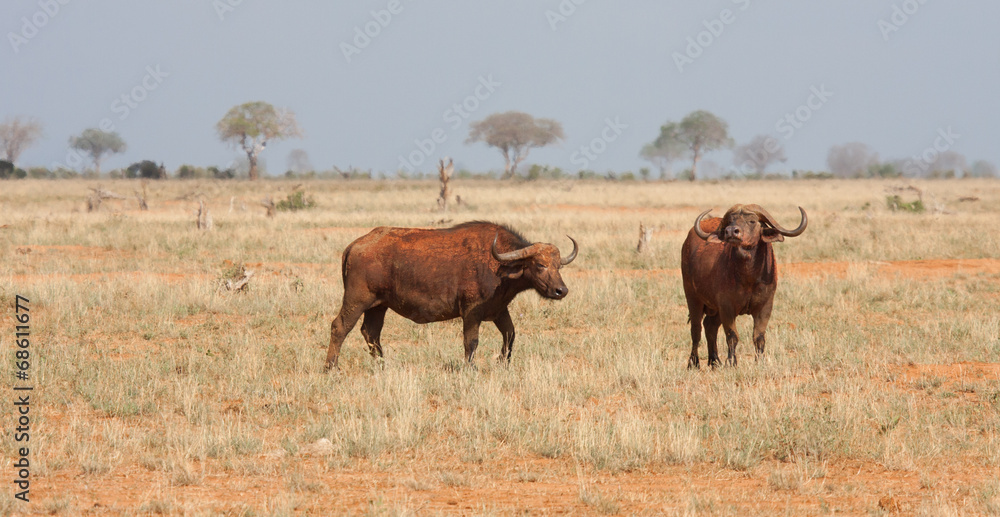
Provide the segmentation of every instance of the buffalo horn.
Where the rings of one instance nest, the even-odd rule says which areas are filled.
[[[801,214],[801,221],[798,227],[793,230],[788,230],[779,225],[771,215],[764,209],[758,205],[752,205],[747,208],[758,214],[759,217],[763,219],[777,231],[781,234],[788,237],[795,237],[801,235],[806,229],[808,222],[807,215],[805,211],[802,207],[798,207]]]
[[[569,264],[576,258],[578,251],[578,245],[576,241],[571,237],[567,235],[567,236],[573,243],[573,250],[569,256],[562,259],[560,264],[564,266]]]
[[[710,209],[701,213],[697,218],[694,224],[693,228],[697,236],[706,241],[709,237],[709,233],[704,232],[701,227],[701,220],[712,210]]]
[[[505,253],[498,253],[496,247],[498,235],[495,237],[491,247],[491,253],[494,258],[501,263],[514,261],[522,259],[532,255],[535,251],[532,246]]]

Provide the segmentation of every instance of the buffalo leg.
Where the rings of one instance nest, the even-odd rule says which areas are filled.
[[[735,328],[735,317],[733,316],[728,317],[720,314],[721,319],[726,338],[728,351],[726,364],[733,366],[737,365],[736,349],[739,341],[738,335]]]
[[[479,343],[479,328],[481,321],[477,319],[467,317],[463,319],[463,331],[465,354],[465,359],[470,365],[473,364],[474,356]]]
[[[515,329],[508,310],[506,308],[493,322],[502,335],[503,343],[499,360],[501,363],[505,363],[509,365],[511,357],[513,345],[515,337]]]
[[[689,310],[690,330],[692,345],[691,352],[688,363],[688,368],[698,368],[699,364],[698,349],[701,337],[702,327],[702,318],[704,311],[704,306],[700,305],[693,305],[689,304]]]
[[[758,315],[754,315],[753,319],[754,323],[753,336],[757,359],[764,353],[765,349],[766,335],[766,331],[768,324],[771,311],[771,303],[768,303],[760,312]]]
[[[705,316],[704,323],[705,333],[710,367],[715,368],[721,364],[719,359],[717,345],[718,331],[721,324],[718,314],[709,314]]]
[[[325,366],[326,369],[334,368],[338,367],[338,363],[341,346],[348,333],[352,330],[365,311],[370,307],[370,303],[359,303],[352,301],[345,300],[338,315],[331,323],[331,336]]]
[[[383,350],[380,343],[380,334],[383,326],[385,315],[387,310],[387,306],[377,306],[365,311],[361,327],[361,332],[369,347],[369,351],[372,357],[376,359],[383,357]]]

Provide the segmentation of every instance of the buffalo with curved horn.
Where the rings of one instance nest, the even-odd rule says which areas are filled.
[[[720,363],[717,350],[717,337],[720,324],[724,330],[728,348],[727,363],[736,366],[736,349],[739,339],[735,329],[735,320],[738,315],[749,314],[754,320],[753,338],[757,356],[764,352],[766,330],[772,309],[777,280],[777,270],[772,243],[784,241],[784,237],[797,237],[805,231],[808,221],[805,210],[800,207],[801,223],[793,230],[784,229],[765,209],[756,204],[744,205],[738,204],[729,209],[722,218],[705,217],[711,210],[704,211],[698,216],[682,247],[681,269],[691,328],[692,348],[688,363],[689,367],[699,367],[698,349],[703,322],[707,344],[709,365],[715,367]]]
[[[571,238],[573,250],[568,257],[561,258],[558,248],[550,244],[529,242],[517,232],[505,226],[476,220],[445,229],[377,228],[346,246],[342,260],[344,294],[340,312],[331,325],[331,336],[326,361],[326,368],[337,367],[342,342],[362,316],[361,332],[373,357],[383,357],[380,336],[385,314],[389,309],[417,323],[426,323],[462,318],[466,361],[472,363],[478,345],[479,328],[482,321],[492,321],[504,338],[499,360],[509,363],[515,336],[514,326],[508,308],[509,303],[521,292],[532,289],[545,298],[559,300],[569,294],[558,270],[576,259],[579,245]]]

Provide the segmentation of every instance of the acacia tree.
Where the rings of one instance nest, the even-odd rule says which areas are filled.
[[[765,135],[756,135],[749,143],[736,147],[734,151],[734,163],[737,167],[744,168],[758,175],[762,174],[770,164],[787,161],[783,146],[779,140],[771,136]]]
[[[42,133],[42,127],[40,123],[33,119],[29,118],[23,119],[18,116],[5,119],[3,123],[0,123],[0,146],[3,150],[6,161],[15,163],[22,152],[40,138]]]
[[[841,145],[835,145],[828,151],[827,163],[831,173],[836,176],[844,178],[866,177],[873,166],[877,166],[879,162],[878,154],[866,144],[858,142],[852,142]]]
[[[126,144],[116,132],[108,132],[93,128],[88,128],[82,132],[80,136],[70,137],[69,142],[71,148],[78,150],[89,155],[93,161],[96,174],[100,176],[100,165],[106,155],[122,153],[126,150]]]
[[[300,137],[302,134],[293,112],[286,109],[278,109],[266,102],[256,101],[247,103],[231,108],[217,124],[216,128],[221,140],[241,149],[246,153],[249,164],[249,180],[258,180],[257,166],[259,153],[263,151],[269,141]]]
[[[640,157],[651,162],[660,169],[660,179],[667,179],[672,176],[671,169],[672,162],[684,157],[687,151],[687,147],[683,144],[677,136],[678,128],[678,124],[672,122],[661,127],[661,132],[659,137],[651,143],[645,145],[640,152]]]
[[[717,149],[730,147],[734,144],[728,133],[728,124],[713,114],[702,109],[689,114],[678,123],[668,123],[661,127],[661,133],[654,144],[662,148],[673,145],[681,146],[691,155],[692,163],[690,180],[695,181],[697,177],[697,166],[703,154]]]
[[[482,142],[499,150],[504,157],[505,165],[504,179],[514,177],[517,167],[527,156],[531,148],[546,146],[564,138],[563,128],[559,122],[551,119],[537,119],[526,113],[513,111],[491,115],[480,121],[472,123],[466,143]]]

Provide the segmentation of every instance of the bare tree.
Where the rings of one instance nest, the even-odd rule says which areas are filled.
[[[734,151],[734,164],[741,169],[761,175],[769,165],[787,160],[782,143],[776,137],[765,135],[756,135],[749,143],[736,147]]]
[[[828,153],[827,163],[831,173],[836,176],[843,178],[865,177],[869,175],[869,169],[879,163],[878,154],[866,144],[858,142],[845,143],[847,144],[832,146]]]
[[[42,136],[42,127],[40,123],[31,118],[23,118],[17,116],[5,119],[3,123],[0,123],[0,146],[3,150],[5,159],[11,163],[15,163],[23,150],[30,146]]]
[[[90,212],[99,209],[104,199],[115,199],[122,200],[127,199],[126,197],[98,186],[99,187],[88,187],[92,192],[87,200],[87,211]]]
[[[447,211],[448,207],[448,201],[451,195],[449,183],[453,170],[453,161],[449,158],[447,166],[442,158],[439,163],[439,179],[441,184],[441,188],[438,200],[438,203],[442,210]]]
[[[471,124],[469,136],[465,143],[482,142],[499,150],[504,157],[505,165],[504,179],[514,177],[517,167],[527,156],[531,148],[546,146],[564,138],[563,128],[559,122],[551,119],[536,119],[529,114],[515,111],[510,111],[491,115],[484,119]]]
[[[298,137],[303,135],[292,111],[284,109],[278,109],[265,102],[258,101],[247,103],[231,108],[223,118],[217,123],[216,128],[220,139],[240,148],[246,153],[249,164],[249,180],[258,180],[258,157],[269,141]]]

